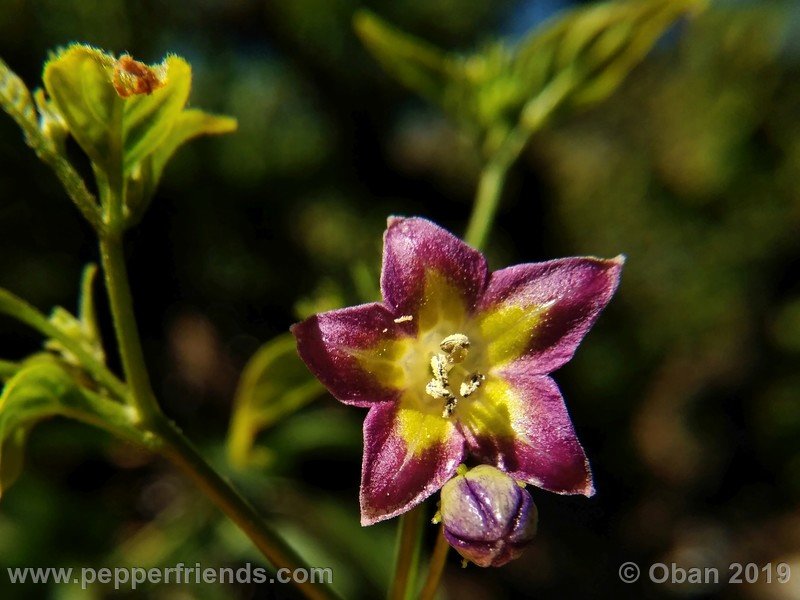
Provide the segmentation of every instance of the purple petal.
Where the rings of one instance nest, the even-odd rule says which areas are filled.
[[[474,309],[485,287],[488,273],[485,258],[478,252],[450,233],[426,219],[390,217],[384,237],[384,244],[381,286],[384,301],[400,315],[416,315],[425,298],[426,277],[431,271],[440,276],[460,294],[468,313]]]
[[[540,312],[540,318],[513,318],[501,328],[501,335],[514,335],[517,339],[512,341],[514,346],[521,345],[522,356],[508,357],[524,362],[531,373],[545,374],[556,370],[572,357],[579,343],[607,304],[617,288],[624,259],[620,257],[609,260],[575,257],[540,263],[517,265],[492,273],[479,309],[480,314],[489,316],[506,308],[518,308]]]
[[[576,436],[572,423],[557,385],[549,376],[529,374],[516,365],[500,374],[505,381],[498,381],[495,376],[487,382],[483,398],[463,407],[464,432],[472,452],[484,462],[495,465],[517,479],[556,493],[594,495],[594,488],[587,458]]]
[[[364,424],[364,452],[361,488],[361,524],[368,525],[393,517],[407,511],[437,491],[454,474],[464,455],[464,439],[451,421],[442,418],[437,414],[430,415],[404,409],[401,404],[378,404],[371,407]]]
[[[360,406],[369,406],[376,402],[387,402],[397,400],[403,390],[399,382],[402,375],[393,356],[399,349],[409,327],[405,324],[400,325],[395,322],[394,316],[382,303],[372,303],[318,314],[292,326],[291,330],[296,339],[299,355],[308,367],[336,398],[345,403]]]

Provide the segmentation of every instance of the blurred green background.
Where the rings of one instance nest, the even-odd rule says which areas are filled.
[[[575,254],[628,257],[620,291],[571,362],[556,375],[595,473],[596,497],[563,497],[532,489],[541,514],[538,541],[518,561],[498,570],[462,569],[453,552],[445,576],[446,597],[800,598],[800,43],[800,2],[720,2],[699,17],[675,27],[611,98],[580,114],[565,116],[534,138],[511,174],[487,253],[493,268]],[[221,470],[226,471],[316,566],[333,566],[336,585],[346,598],[379,598],[390,571],[395,522],[362,529],[357,523],[363,413],[324,396],[259,436],[259,468],[237,472],[227,465],[223,446],[238,375],[257,348],[309,312],[376,296],[384,220],[389,214],[423,215],[460,234],[468,219],[480,164],[476,152],[441,114],[394,82],[364,50],[350,26],[354,11],[367,6],[399,27],[447,49],[468,51],[500,36],[513,41],[570,2],[553,0],[375,0],[200,0],[191,3],[111,0],[0,0],[0,56],[33,88],[49,50],[75,39],[152,63],[173,51],[193,64],[195,104],[239,119],[237,134],[190,143],[169,166],[151,210],[127,239],[132,283],[148,363],[165,409]],[[166,463],[81,425],[57,419],[38,426],[31,438],[25,474],[0,504],[0,598],[93,598],[132,595],[101,588],[8,586],[5,566],[171,566],[177,563],[230,566],[261,560],[243,536]],[[74,308],[81,268],[96,257],[93,235],[44,165],[27,149],[15,124],[3,114],[0,118],[0,284],[45,310],[56,304]],[[788,563],[796,572],[788,584],[718,585],[623,585],[616,572],[624,561],[718,567],[724,581],[730,563]],[[281,586],[153,586],[135,594],[158,598],[296,598],[295,590]],[[2,358],[17,359],[38,349],[41,340],[5,318],[0,327]],[[107,317],[103,338],[112,339]]]

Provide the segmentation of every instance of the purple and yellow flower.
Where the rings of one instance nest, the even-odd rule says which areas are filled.
[[[561,494],[594,494],[590,469],[557,385],[548,374],[566,363],[617,288],[623,259],[573,258],[513,266],[489,274],[484,256],[430,221],[419,218],[390,218],[385,232],[381,285],[383,301],[322,313],[293,326],[300,357],[336,398],[346,404],[369,408],[364,427],[364,450],[360,498],[362,524],[368,525],[405,512],[437,491],[453,476],[469,451],[480,462],[495,465],[516,479]]]
[[[538,512],[530,494],[509,475],[489,465],[480,465],[470,470],[464,469],[442,487],[439,517],[443,526],[443,534],[449,543],[463,558],[483,567],[499,567],[520,556],[524,549],[535,538],[538,522]]]

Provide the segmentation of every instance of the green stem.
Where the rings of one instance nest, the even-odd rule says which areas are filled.
[[[157,420],[162,414],[151,388],[134,316],[132,300],[124,257],[121,235],[108,233],[100,237],[100,251],[115,331],[118,343],[121,360],[126,379],[131,391],[131,400],[139,410],[141,418],[147,422]]]
[[[161,452],[186,474],[205,495],[209,498],[242,530],[269,561],[277,568],[283,568],[292,570],[306,568],[302,560],[265,522],[253,506],[237,492],[203,458],[179,430],[175,426],[164,419],[159,435],[165,444]],[[306,597],[316,600],[329,600],[337,597],[332,590],[323,583],[294,582]]]
[[[481,173],[473,209],[464,239],[469,244],[478,249],[482,248],[485,244],[492,226],[501,196],[507,173],[510,163],[494,159],[488,162]]]
[[[139,420],[134,407],[113,401],[85,389],[81,389],[80,393],[84,406],[64,405],[61,411],[62,415],[107,431],[119,438],[138,444],[152,452],[160,452],[164,442],[151,432],[141,429],[138,425]]]
[[[443,533],[443,527],[441,525],[430,561],[428,574],[426,580],[419,597],[419,600],[432,600],[435,596],[440,584],[441,578],[445,568],[447,555],[450,547],[448,542]]]
[[[422,526],[424,522],[424,503],[401,515],[398,527],[398,537],[394,576],[388,596],[389,600],[405,600],[413,596],[416,581],[422,531]]]
[[[24,131],[26,143],[31,147],[42,161],[52,168],[70,198],[97,232],[103,229],[95,196],[87,188],[84,181],[74,168],[52,141],[44,136],[36,119],[36,111],[27,88],[20,78],[0,59],[0,108],[7,112]]]
[[[276,533],[267,526],[254,508],[225,480],[210,466],[176,427],[163,414],[152,391],[137,330],[120,233],[112,234],[116,229],[113,219],[107,231],[100,239],[101,255],[114,325],[124,370],[131,391],[132,403],[138,411],[143,423],[161,443],[159,451],[179,468],[248,536],[275,568],[302,569],[304,564]],[[323,583],[301,583],[295,583],[307,597],[320,600],[335,598],[333,592]],[[115,215],[113,207],[109,214]]]
[[[529,101],[522,111],[519,124],[509,133],[507,138],[497,149],[485,165],[481,173],[473,209],[464,239],[469,244],[479,250],[484,246],[491,230],[502,193],[508,171],[523,151],[531,136],[545,126],[559,106],[574,88],[575,82],[581,80],[572,69],[567,69],[560,75],[538,95]]]

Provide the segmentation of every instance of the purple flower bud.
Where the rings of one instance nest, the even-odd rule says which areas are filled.
[[[506,473],[488,465],[480,465],[465,473],[457,475],[442,487],[440,512],[446,538],[462,557],[482,567],[501,566],[518,557],[535,536],[537,530],[538,512],[530,494]]]

